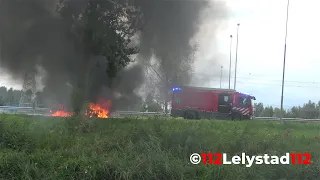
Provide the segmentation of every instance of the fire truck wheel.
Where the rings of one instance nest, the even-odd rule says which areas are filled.
[[[240,114],[234,114],[233,120],[242,120],[242,118]]]
[[[185,119],[195,119],[196,117],[196,113],[193,111],[186,111],[185,114]]]

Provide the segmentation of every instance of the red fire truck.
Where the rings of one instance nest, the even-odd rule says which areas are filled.
[[[253,114],[253,105],[252,100],[256,100],[254,96],[249,95],[242,93],[229,89],[208,88],[185,86],[173,88],[171,116],[176,117],[183,117],[186,119],[199,119],[203,118],[225,120],[223,119],[240,120],[251,119]]]

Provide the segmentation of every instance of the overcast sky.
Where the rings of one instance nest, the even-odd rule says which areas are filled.
[[[286,11],[287,0],[225,0],[228,7],[229,18],[222,23],[215,20],[206,22],[199,33],[202,50],[197,56],[196,73],[198,84],[209,87],[220,87],[220,66],[223,66],[223,79],[222,88],[228,88],[228,78],[230,35],[233,34],[232,61],[232,71],[231,88],[233,88],[233,84],[236,43],[236,35],[237,23],[240,22],[238,57],[237,90],[241,92],[249,93],[256,96],[258,102],[262,102],[267,105],[280,106],[282,70],[283,64]],[[320,5],[320,1],[314,0],[290,0],[287,46],[287,54],[284,97],[284,105],[286,109],[296,105],[302,104],[310,100],[316,101],[320,100],[320,82],[317,70],[320,68],[320,53],[319,55],[320,29],[319,23],[320,12],[318,8]],[[0,82],[4,85],[20,89],[21,85],[9,79],[5,76],[5,72],[0,71]],[[216,27],[219,27],[218,33],[211,33]]]
[[[258,102],[262,102],[267,105],[280,106],[282,73],[284,52],[286,14],[287,0],[227,0],[230,18],[224,26],[218,31],[216,43],[211,43],[200,58],[212,60],[216,58],[214,49],[217,47],[219,61],[214,63],[213,67],[206,67],[211,70],[198,69],[201,65],[201,61],[197,61],[197,72],[199,78],[203,78],[211,74],[215,77],[208,83],[203,86],[220,87],[220,67],[223,66],[223,79],[222,88],[228,88],[228,79],[230,43],[230,34],[233,34],[232,61],[232,71],[231,88],[233,88],[235,60],[237,23],[240,22],[239,35],[237,81],[236,89],[241,92],[249,93],[256,96]],[[287,46],[287,52],[285,78],[284,99],[284,107],[289,108],[295,105],[303,104],[309,100],[317,101],[320,100],[320,82],[318,73],[320,68],[320,53],[319,55],[320,29],[319,23],[320,12],[318,8],[320,5],[320,1],[314,0],[290,0],[289,11]]]

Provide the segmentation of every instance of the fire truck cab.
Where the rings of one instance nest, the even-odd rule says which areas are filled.
[[[240,120],[251,119],[253,115],[253,105],[252,100],[256,100],[254,96],[238,92],[234,90],[228,89],[208,88],[198,87],[184,86],[172,88],[173,93],[172,96],[172,102],[171,117],[182,117],[186,119],[199,119],[203,118],[208,119],[216,119],[223,120],[227,119],[236,120]]]

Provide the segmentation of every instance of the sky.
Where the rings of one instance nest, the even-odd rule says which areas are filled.
[[[240,23],[238,41],[238,56],[236,90],[242,92],[252,94],[258,99],[254,102],[262,102],[266,105],[270,105],[280,107],[281,97],[281,89],[284,55],[285,33],[285,28],[287,4],[287,0],[225,0],[228,7],[229,17],[216,34],[215,42],[207,43],[205,49],[198,55],[198,59],[196,66],[196,71],[197,81],[201,82],[201,78],[205,79],[209,76],[212,76],[211,80],[203,82],[202,86],[216,87],[220,87],[220,74],[222,65],[222,88],[228,88],[229,66],[230,54],[230,34],[233,34],[232,43],[232,47],[231,88],[234,88],[234,76],[236,49],[236,43],[237,23]],[[316,101],[320,101],[320,84],[319,75],[317,70],[320,69],[320,55],[318,51],[320,39],[320,26],[318,22],[320,1],[314,0],[290,0],[288,22],[287,47],[285,71],[284,100],[284,108],[290,108],[296,105],[301,105],[309,100]],[[198,60],[204,59],[212,62],[211,66]],[[205,29],[209,29],[212,24]]]
[[[256,102],[262,102],[266,105],[270,105],[280,107],[282,73],[284,56],[285,28],[287,0],[220,0],[227,5],[228,17],[220,21],[216,21],[216,14],[208,12],[205,23],[201,26],[200,31],[197,36],[201,48],[196,57],[195,72],[195,79],[193,80],[197,85],[209,87],[220,87],[220,74],[222,65],[222,88],[228,88],[228,83],[230,52],[230,34],[233,34],[232,44],[231,88],[234,88],[234,77],[236,46],[236,41],[237,23],[240,23],[239,29],[237,79],[236,89],[241,92],[252,94],[257,98]],[[320,81],[317,69],[320,69],[320,55],[317,50],[320,39],[320,26],[318,23],[320,1],[314,0],[290,0],[287,43],[284,95],[284,108],[290,108],[295,105],[301,105],[309,100],[316,101],[320,100]],[[12,87],[16,89],[21,89],[22,83],[9,78],[4,71],[0,69],[0,84],[8,87]]]

